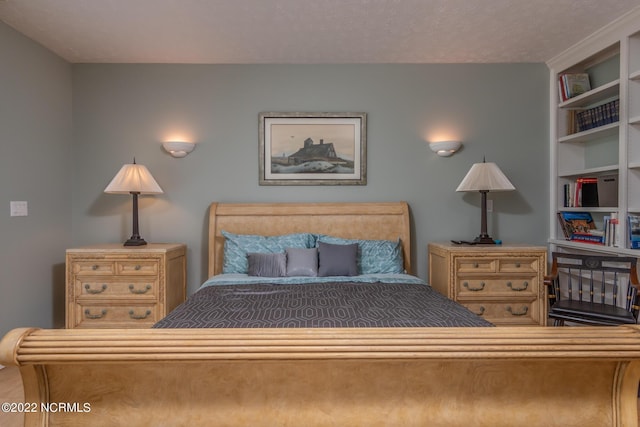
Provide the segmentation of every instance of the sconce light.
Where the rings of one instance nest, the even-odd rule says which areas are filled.
[[[433,142],[429,143],[431,150],[437,154],[442,157],[449,157],[454,153],[459,150],[462,144],[460,141],[440,141],[438,142]]]
[[[163,143],[163,147],[172,157],[180,158],[185,157],[189,153],[195,148],[195,143],[190,142],[176,141],[167,141]]]

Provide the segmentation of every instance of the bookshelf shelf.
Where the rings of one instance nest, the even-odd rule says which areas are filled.
[[[550,236],[548,241],[552,250],[575,252],[586,251],[600,253],[640,256],[640,249],[630,249],[628,219],[630,214],[640,215],[640,6],[619,19],[589,36],[547,62],[550,72],[550,139],[551,153],[550,208],[549,212]],[[609,246],[566,240],[557,213],[561,211],[590,213],[597,227],[601,230],[610,214],[617,213],[619,221],[617,231],[619,241]],[[586,181],[579,178],[608,178],[608,174],[615,178],[617,185],[617,194],[598,187],[599,191],[615,198],[596,198],[599,202],[618,205],[603,207],[564,207],[573,185]],[[562,94],[569,91],[558,85],[568,80],[560,76],[566,74],[576,74],[576,80],[583,73],[588,74],[591,90],[565,101],[561,100]],[[591,112],[597,114],[594,121],[599,122],[619,118],[617,122],[574,133],[578,123],[584,130],[586,117],[588,126]],[[582,193],[575,192],[575,200]],[[618,103],[607,104],[616,99]]]
[[[573,142],[586,142],[605,137],[614,135],[618,132],[619,128],[619,122],[616,122],[595,128],[558,138],[558,143]]]
[[[584,169],[565,171],[559,171],[558,177],[565,178],[573,178],[582,176],[593,175],[599,175],[607,173],[616,173],[619,171],[619,167],[616,163],[615,165],[609,165],[600,167]]]
[[[617,206],[613,207],[560,207],[559,210],[569,212],[592,212],[609,213],[618,211],[618,207]]]
[[[631,249],[587,243],[582,243],[574,241],[559,239],[549,239],[548,243],[556,246],[573,250],[586,251],[619,255],[623,255],[640,256],[640,249]]]
[[[581,109],[601,101],[618,96],[620,85],[620,80],[617,79],[606,84],[602,85],[580,95],[560,103],[558,107],[562,109]]]

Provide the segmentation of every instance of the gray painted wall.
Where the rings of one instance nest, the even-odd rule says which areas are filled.
[[[455,193],[455,189],[473,163],[486,159],[497,163],[516,186],[517,192],[494,194],[495,212],[490,215],[490,234],[507,242],[546,243],[548,198],[548,133],[547,70],[545,64],[417,65],[70,65],[0,22],[0,136],[3,150],[0,160],[0,314],[0,334],[19,326],[60,327],[64,318],[64,250],[71,246],[124,240],[131,234],[131,201],[129,196],[107,195],[102,191],[120,167],[134,157],[148,167],[165,191],[162,196],[141,198],[141,235],[149,241],[188,243],[188,287],[191,294],[206,277],[207,207],[211,201],[408,201],[413,215],[414,261],[419,277],[427,277],[426,246],[429,241],[476,237],[480,227],[479,195]],[[258,187],[258,113],[262,111],[363,111],[368,113],[368,186],[358,187]],[[464,141],[464,148],[451,158],[438,158],[425,142],[441,130]],[[160,142],[178,132],[199,143],[195,151],[184,159],[174,159],[163,151]],[[9,218],[10,200],[28,200],[29,217]]]
[[[207,207],[211,201],[237,202],[312,201],[381,201],[404,200],[410,203],[415,234],[414,261],[419,276],[427,278],[426,246],[429,241],[476,237],[480,229],[479,195],[454,192],[473,162],[495,161],[516,186],[517,192],[493,194],[494,210],[489,222],[490,234],[506,242],[546,243],[548,204],[548,74],[545,64],[435,65],[153,65],[87,64],[73,66],[73,104],[74,132],[73,241],[75,245],[124,241],[131,233],[131,197],[103,194],[105,187],[121,166],[134,158],[146,165],[164,190],[164,195],[142,197],[140,211],[140,234],[150,242],[185,242],[188,246],[188,289],[191,294],[206,277]],[[368,186],[262,187],[258,185],[258,114],[262,111],[363,111],[368,113]],[[430,151],[426,139],[442,128],[463,141],[465,148],[451,158],[440,158]],[[199,144],[193,153],[182,159],[172,158],[161,149],[161,142],[174,132],[183,133]]]
[[[0,246],[0,335],[15,327],[30,326],[50,327],[64,325],[63,297],[64,293],[64,251],[71,244],[72,152],[71,65],[0,22],[0,139],[2,150],[0,156],[0,234],[2,242]],[[28,201],[29,213],[28,217],[10,217],[10,204],[11,200]]]

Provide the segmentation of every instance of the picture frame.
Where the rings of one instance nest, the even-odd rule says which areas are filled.
[[[366,185],[366,127],[367,113],[342,113],[320,112],[315,113],[295,112],[262,112],[259,116],[259,185]]]

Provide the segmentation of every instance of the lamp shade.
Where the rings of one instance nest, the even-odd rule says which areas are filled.
[[[127,194],[131,193],[150,194],[160,194],[164,192],[144,165],[136,164],[134,159],[134,164],[125,164],[107,186],[104,191],[105,193],[116,194]]]
[[[457,188],[456,192],[485,191],[511,191],[516,189],[495,163],[487,162],[473,164],[473,165]]]

